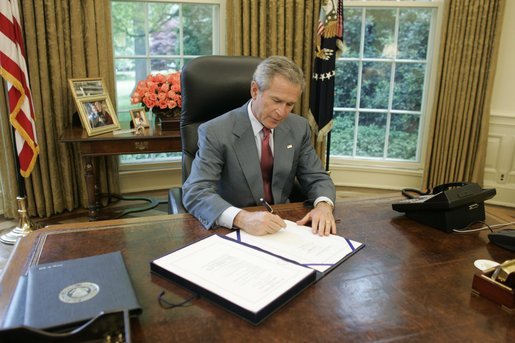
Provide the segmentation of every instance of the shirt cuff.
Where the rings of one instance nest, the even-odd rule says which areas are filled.
[[[319,196],[314,202],[313,206],[316,207],[316,205],[320,202],[325,202],[331,205],[333,208],[334,210],[334,205],[333,201],[329,198],[324,196]]]
[[[217,225],[222,226],[228,228],[233,228],[233,226],[234,220],[236,216],[241,210],[240,208],[234,207],[232,206],[228,208],[217,218],[216,223]]]

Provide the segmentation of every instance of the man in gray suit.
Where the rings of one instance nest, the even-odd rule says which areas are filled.
[[[208,229],[216,225],[232,228],[236,227],[255,235],[273,234],[287,225],[279,216],[266,211],[254,212],[244,211],[241,207],[260,205],[260,199],[267,197],[275,203],[287,203],[296,176],[312,204],[314,208],[296,224],[304,225],[310,222],[314,234],[327,235],[336,233],[336,226],[333,214],[335,195],[335,187],[315,152],[310,139],[310,129],[307,120],[295,114],[290,113],[301,94],[305,84],[302,70],[292,61],[285,57],[273,56],[260,63],[255,72],[250,86],[251,100],[241,107],[228,112],[201,125],[198,130],[199,140],[199,149],[193,162],[191,173],[183,185],[183,205],[192,214]],[[260,159],[272,154],[273,170],[270,177],[262,178]],[[267,183],[271,176],[271,194],[267,191]],[[267,137],[266,147],[262,145],[263,136]]]

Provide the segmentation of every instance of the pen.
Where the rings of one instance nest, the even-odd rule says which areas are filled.
[[[260,201],[263,206],[267,209],[267,211],[273,214],[274,213],[272,208],[269,203],[262,198],[260,198]]]

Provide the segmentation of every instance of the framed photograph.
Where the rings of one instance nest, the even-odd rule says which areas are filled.
[[[100,95],[102,96],[80,98],[78,101],[79,105],[79,115],[83,126],[86,130],[89,136],[109,132],[120,129],[120,125],[113,107],[107,95]]]
[[[98,96],[106,94],[106,89],[102,78],[83,78],[81,79],[69,79],[69,82],[73,97],[76,99],[84,98],[85,97]]]
[[[139,126],[146,127],[150,127],[149,122],[144,108],[138,108],[134,109],[130,109],[130,113],[135,129]]]

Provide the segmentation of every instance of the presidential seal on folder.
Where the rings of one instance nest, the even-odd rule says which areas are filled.
[[[29,270],[27,276],[21,277],[13,300],[8,310],[4,324],[4,328],[22,326],[38,329],[66,330],[82,324],[102,313],[122,310],[126,310],[132,315],[139,314],[141,310],[122,256],[119,251],[111,253],[32,266]]]

